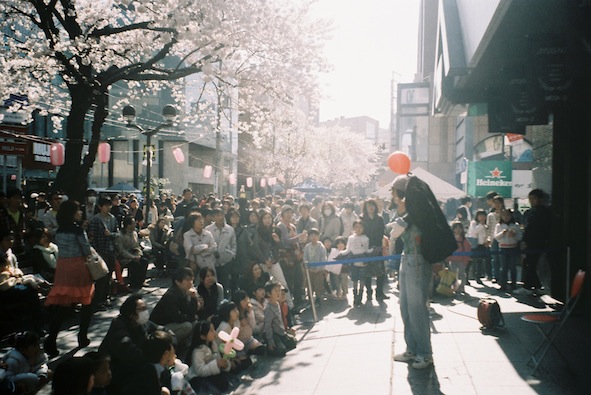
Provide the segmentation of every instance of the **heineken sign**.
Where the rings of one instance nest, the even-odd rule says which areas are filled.
[[[468,176],[468,193],[473,196],[484,196],[489,192],[493,190],[505,197],[512,197],[512,163],[508,161],[479,161],[469,163]]]

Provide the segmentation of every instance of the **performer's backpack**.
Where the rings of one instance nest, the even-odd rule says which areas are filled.
[[[477,311],[477,315],[479,322],[483,325],[480,329],[482,330],[493,329],[504,326],[505,323],[498,303],[496,299],[490,298],[482,298],[479,302]]]

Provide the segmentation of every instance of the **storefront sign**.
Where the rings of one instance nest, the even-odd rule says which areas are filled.
[[[26,154],[27,144],[18,142],[0,142],[0,155],[19,156],[25,156]]]
[[[468,193],[473,196],[484,196],[489,192],[493,190],[503,197],[512,197],[512,163],[505,161],[479,161],[469,163],[468,180]]]

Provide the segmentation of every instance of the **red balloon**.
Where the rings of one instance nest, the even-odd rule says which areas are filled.
[[[388,165],[391,170],[396,173],[403,174],[407,174],[410,170],[411,162],[409,156],[403,152],[397,151],[390,154],[388,158]]]

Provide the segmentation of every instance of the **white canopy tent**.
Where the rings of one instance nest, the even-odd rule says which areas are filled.
[[[441,201],[446,201],[451,198],[459,199],[460,198],[466,196],[466,193],[445,181],[423,169],[418,167],[410,171],[415,175],[428,184],[437,199]],[[391,199],[391,194],[390,189],[393,181],[373,192],[372,195],[385,199]]]

